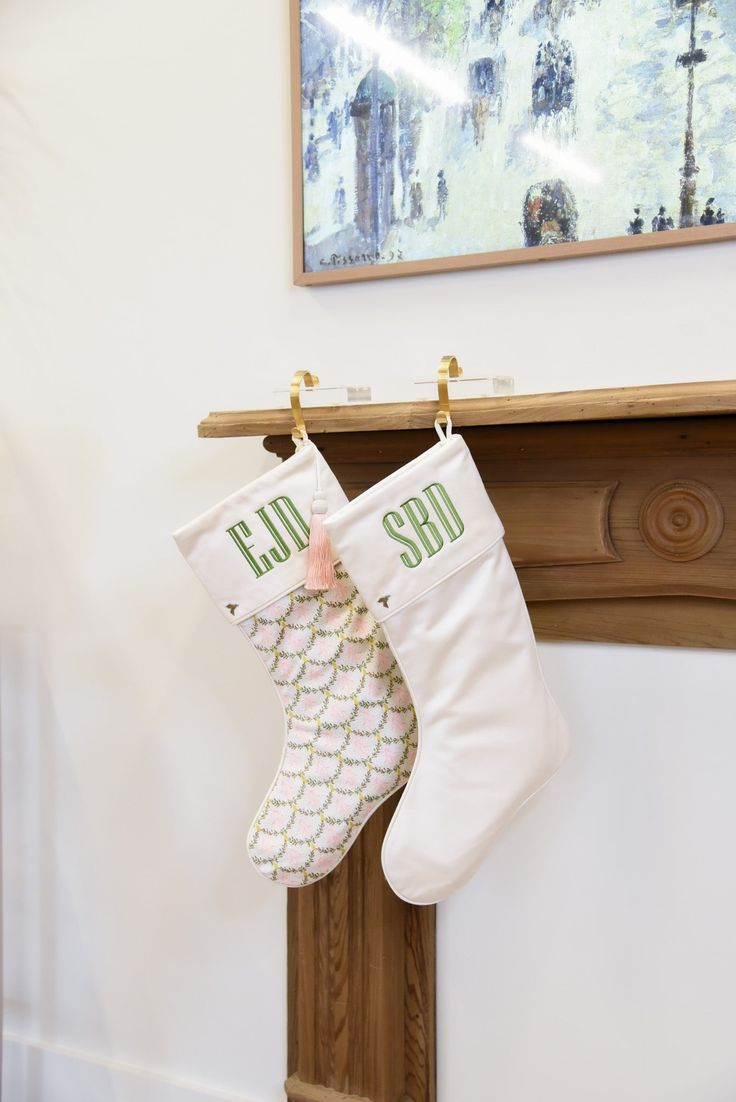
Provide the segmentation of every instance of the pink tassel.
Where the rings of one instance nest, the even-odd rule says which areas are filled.
[[[312,509],[308,553],[308,562],[305,588],[311,592],[331,589],[336,585],[336,579],[333,562],[333,554],[328,535],[324,527],[323,520],[327,509],[325,496],[319,489],[315,494]]]

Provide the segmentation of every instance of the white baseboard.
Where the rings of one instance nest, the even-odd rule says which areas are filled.
[[[240,1093],[236,1094],[130,1065],[101,1059],[96,1056],[54,1045],[5,1034],[3,1042],[2,1102],[258,1102],[252,1098]]]

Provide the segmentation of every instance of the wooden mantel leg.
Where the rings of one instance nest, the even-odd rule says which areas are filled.
[[[412,908],[393,895],[383,877],[380,856],[382,838],[398,799],[394,797],[376,811],[345,859],[331,875],[312,886],[288,892],[288,1080],[285,1088],[290,1102],[435,1102],[435,908]]]

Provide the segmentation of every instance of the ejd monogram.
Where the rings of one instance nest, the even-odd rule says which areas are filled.
[[[400,555],[402,563],[408,568],[413,569],[421,564],[425,556],[430,559],[444,548],[446,538],[449,543],[455,542],[465,532],[465,526],[445,487],[439,483],[434,483],[423,489],[422,494],[428,503],[437,522],[431,519],[428,505],[418,496],[411,497],[400,506],[400,511],[390,511],[383,517],[383,526],[389,537],[407,548]],[[407,528],[407,521],[416,540],[401,530]]]
[[[251,528],[242,520],[228,529],[227,532],[251,567],[256,577],[260,578],[273,569],[275,565],[285,563],[292,555],[292,546],[298,552],[307,549],[309,538],[309,527],[291,499],[285,496],[281,496],[256,510],[256,515],[274,541],[274,545],[265,552],[258,554],[253,551],[254,545],[246,542],[253,534]]]

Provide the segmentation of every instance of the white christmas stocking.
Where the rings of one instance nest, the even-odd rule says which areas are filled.
[[[382,859],[387,880],[396,894],[412,904],[431,904],[445,899],[470,878],[489,849],[492,840],[526,800],[550,778],[564,759],[568,744],[567,728],[544,682],[524,598],[503,541],[503,529],[465,442],[449,430],[446,438],[325,520],[334,550],[359,587],[369,609],[382,626],[412,694],[419,722],[419,747],[413,772],[385,837]]]
[[[345,495],[315,446],[307,442],[290,458],[174,534],[181,551],[227,620],[248,636],[272,678],[286,714],[286,739],[278,774],[250,829],[247,850],[259,873],[292,888],[319,880],[337,865],[372,812],[408,779],[416,749],[416,718],[405,683],[382,632],[345,571],[328,561],[329,589],[315,592],[306,587],[311,519],[312,542],[322,514],[328,515],[346,502]]]

